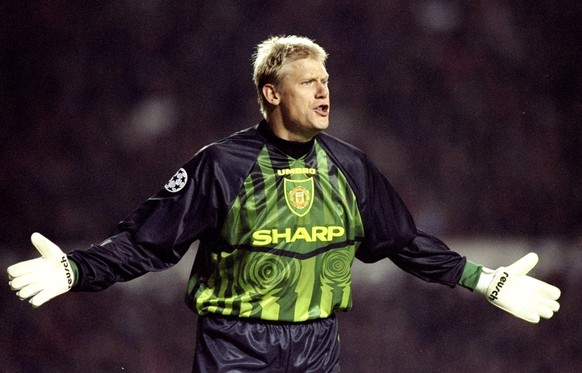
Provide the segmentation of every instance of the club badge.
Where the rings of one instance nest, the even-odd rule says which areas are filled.
[[[285,178],[284,180],[285,198],[288,208],[296,215],[300,217],[305,216],[311,209],[313,202],[314,183],[313,178],[311,178],[300,180],[293,180]]]

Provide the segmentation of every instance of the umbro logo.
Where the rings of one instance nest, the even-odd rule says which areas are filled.
[[[303,174],[308,175],[315,175],[318,171],[314,168],[291,168],[287,169],[278,169],[277,171],[277,175],[281,176],[292,175],[299,175]]]

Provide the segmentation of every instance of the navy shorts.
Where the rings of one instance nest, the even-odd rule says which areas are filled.
[[[339,344],[338,323],[335,317],[298,323],[269,322],[261,320],[212,316],[202,316],[198,318],[196,345],[193,373],[251,372],[278,373],[310,373],[339,372]]]

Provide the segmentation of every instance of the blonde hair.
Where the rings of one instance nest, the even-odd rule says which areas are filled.
[[[262,88],[267,84],[278,84],[282,78],[281,73],[282,68],[288,63],[303,58],[314,58],[324,64],[328,56],[326,51],[312,40],[308,38],[293,35],[287,36],[273,36],[259,44],[253,56],[253,78],[257,92],[261,112],[266,118],[268,104],[265,99],[262,93]]]

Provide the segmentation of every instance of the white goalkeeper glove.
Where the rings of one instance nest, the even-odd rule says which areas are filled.
[[[501,267],[496,270],[492,270],[484,267],[481,274],[475,291],[485,296],[489,302],[521,319],[533,323],[538,323],[541,317],[547,319],[551,318],[559,309],[560,305],[557,301],[561,294],[560,290],[556,287],[527,275],[530,270],[534,268],[538,261],[538,256],[534,253],[529,253],[508,267]]]
[[[74,283],[74,274],[66,255],[58,246],[39,233],[33,233],[31,237],[32,242],[41,255],[41,257],[21,262],[8,267],[7,271],[10,279],[9,283],[12,289],[16,291],[16,295],[22,300],[30,298],[29,301],[35,309],[51,299],[70,290]]]

